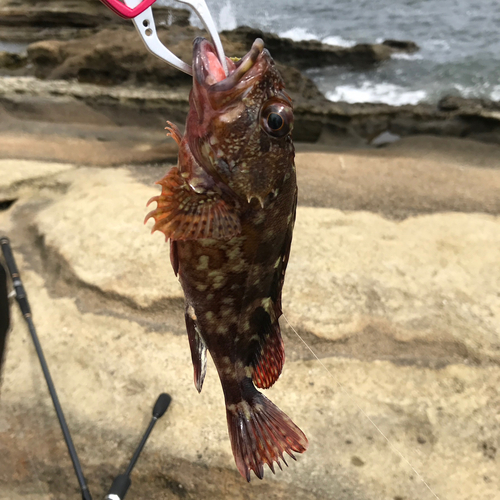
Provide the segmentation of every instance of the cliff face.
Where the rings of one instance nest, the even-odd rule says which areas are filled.
[[[124,108],[118,102],[115,110],[109,98],[106,112],[115,121],[132,125],[143,111],[144,103],[148,113],[168,119],[179,116],[179,107],[167,105],[171,90],[187,94],[191,85],[190,78],[148,53],[129,21],[124,20],[113,14],[98,1],[71,2],[49,1],[16,2],[12,0],[4,0],[0,5],[0,40],[28,43],[26,54],[0,53],[0,75],[26,77],[48,80],[66,80],[109,87],[120,86],[134,87],[143,97],[133,105],[130,100]],[[262,37],[276,60],[294,100],[296,121],[294,132],[297,141],[358,145],[381,145],[396,138],[420,134],[470,138],[486,142],[500,143],[500,104],[491,102],[447,97],[436,105],[409,105],[397,107],[388,105],[333,103],[325,99],[314,83],[299,71],[307,68],[334,65],[342,65],[362,69],[383,63],[396,52],[413,52],[419,49],[412,41],[387,40],[380,44],[359,44],[353,47],[335,47],[312,41],[297,42],[247,27],[240,27],[235,30],[222,32],[221,37],[227,53],[236,56],[243,55],[256,37]],[[181,9],[154,7],[159,36],[163,43],[186,62],[191,59],[192,39],[205,33],[189,25],[189,12]],[[2,83],[2,102],[12,102],[11,93],[25,92],[16,81]],[[86,103],[99,111],[103,100],[91,102],[90,91],[82,91],[87,94]],[[166,94],[160,104],[151,94],[151,87]],[[41,84],[36,93],[51,93],[50,86]],[[37,80],[33,80],[28,86],[35,90]],[[36,97],[27,93],[28,101]],[[159,120],[149,122],[155,127]],[[185,111],[180,121],[185,119]]]

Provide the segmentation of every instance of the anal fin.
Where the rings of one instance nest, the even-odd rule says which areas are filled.
[[[267,304],[263,304],[256,307],[250,318],[250,327],[260,338],[259,344],[252,354],[247,363],[253,366],[252,380],[255,385],[260,388],[266,389],[270,387],[276,382],[280,375],[285,361],[285,352],[280,327],[278,320],[279,315],[276,310],[276,305],[271,302]]]
[[[259,388],[266,389],[272,386],[278,379],[282,371],[285,360],[284,344],[282,338],[278,320],[275,320],[275,324],[271,325],[271,330],[265,337],[260,351],[257,355],[253,364],[254,368],[252,378],[255,385]]]
[[[197,330],[197,327],[194,319],[192,318],[191,313],[194,314],[194,310],[190,312],[191,306],[188,306],[188,309],[185,314],[186,327],[189,341],[194,372],[194,381],[196,389],[201,392],[203,383],[206,373],[207,363],[206,346],[203,340]]]
[[[156,183],[162,185],[162,193],[150,199],[148,205],[152,202],[157,202],[157,207],[146,215],[145,222],[150,218],[154,218],[155,222],[152,232],[158,230],[164,233],[167,239],[178,240],[193,240],[207,238],[226,240],[230,239],[241,232],[239,216],[234,207],[222,199],[220,195],[213,191],[202,193],[195,192],[191,187],[186,177],[177,168],[173,167],[164,178]]]

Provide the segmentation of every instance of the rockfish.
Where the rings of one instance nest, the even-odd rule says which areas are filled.
[[[155,219],[153,231],[160,230],[170,241],[171,263],[184,291],[186,303],[185,320],[194,368],[194,379],[197,390],[201,391],[206,371],[206,350],[209,350],[219,374],[225,398],[229,434],[236,465],[243,477],[250,481],[250,469],[262,479],[264,463],[274,472],[274,461],[281,467],[284,453],[305,452],[308,443],[304,433],[275,405],[255,388],[270,388],[279,377],[285,360],[284,348],[278,320],[281,315],[281,295],[292,238],[297,200],[294,148],[290,134],[293,126],[292,102],[284,89],[284,82],[262,40],[257,39],[248,53],[241,60],[226,58],[229,72],[227,77],[211,43],[198,37],[194,42],[193,59],[193,86],[189,99],[190,105],[184,137],[172,123],[166,128],[179,145],[178,164],[159,182],[163,193],[150,199],[158,204],[147,216]]]

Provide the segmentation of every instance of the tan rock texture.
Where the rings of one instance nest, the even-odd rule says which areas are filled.
[[[500,169],[476,165],[480,187],[463,179],[462,163],[449,147],[447,159],[436,160],[428,178],[440,174],[452,186],[466,186],[475,210],[442,210],[440,203],[429,203],[424,181],[414,191],[413,208],[403,216],[400,207],[412,183],[391,186],[394,203],[384,200],[382,191],[372,191],[384,209],[362,207],[361,189],[353,210],[339,209],[333,196],[327,204],[328,185],[334,194],[338,175],[324,177],[325,190],[301,199],[283,301],[286,318],[321,360],[317,361],[286,321],[282,322],[288,359],[281,379],[266,394],[301,426],[310,440],[310,448],[286,469],[247,484],[236,471],[227,435],[222,393],[214,365],[210,364],[201,396],[194,389],[189,349],[182,318],[183,300],[170,266],[167,245],[143,223],[146,201],[158,191],[153,183],[168,167],[68,168],[53,171],[43,164],[45,182],[33,181],[32,167],[1,187],[5,192],[16,193],[17,201],[0,213],[0,232],[9,232],[32,307],[37,328],[94,498],[103,497],[115,475],[122,472],[150,417],[150,409],[160,391],[172,394],[172,407],[157,425],[134,472],[127,499],[221,499],[452,500],[488,500],[498,498],[500,431],[500,265],[500,217],[493,212],[494,198],[482,197],[497,185]],[[3,375],[0,410],[0,499],[60,499],[81,498],[25,325],[16,309]],[[351,152],[345,166],[356,164],[360,186],[368,187],[392,156],[395,177],[404,162],[419,180],[426,170],[409,149],[388,148],[388,157]],[[338,167],[341,156],[305,153],[298,158],[299,175],[315,165]],[[0,164],[2,176],[16,164]]]

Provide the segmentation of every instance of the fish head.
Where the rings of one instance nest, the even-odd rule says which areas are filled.
[[[257,39],[248,53],[239,60],[227,58],[228,76],[224,71],[212,44],[203,38],[198,38],[194,41],[193,62],[193,87],[190,97],[190,108],[186,129],[190,150],[201,167],[218,182],[224,184],[241,199],[249,203],[256,198],[262,208],[274,196],[286,173],[293,169],[294,149],[291,137],[293,126],[293,111],[291,99],[285,92],[283,80],[270,54],[264,47],[264,41]]]

